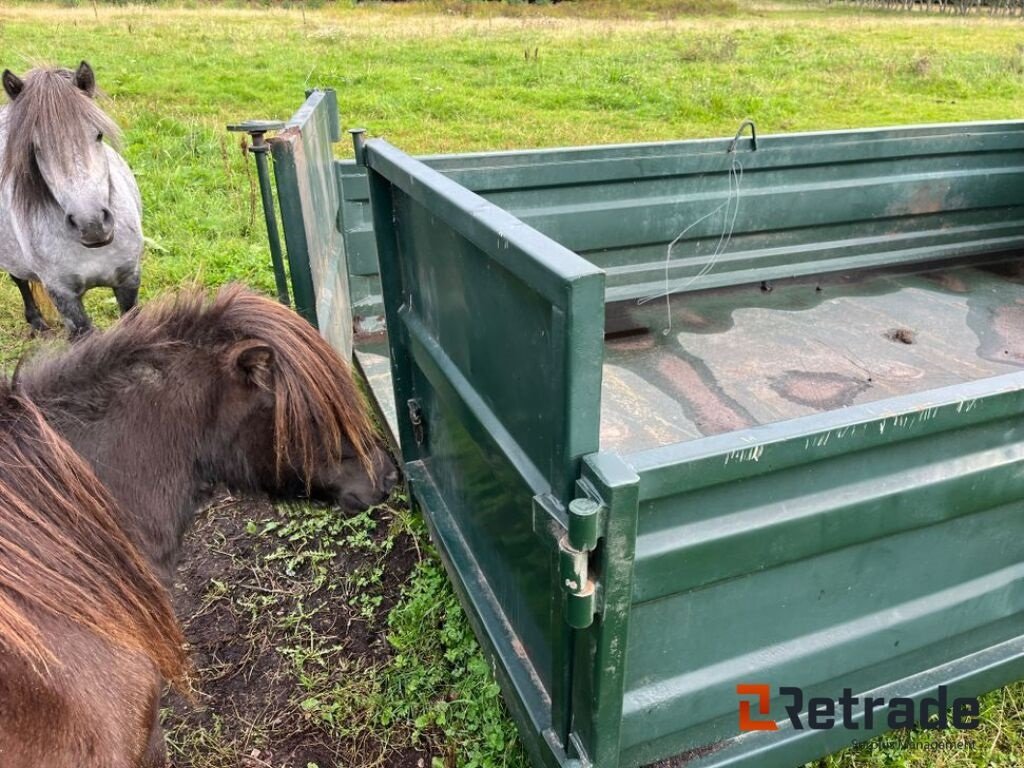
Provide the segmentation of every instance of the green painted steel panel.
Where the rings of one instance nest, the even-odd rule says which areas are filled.
[[[352,326],[347,262],[344,257],[344,240],[337,227],[339,195],[334,166],[332,144],[338,140],[337,102],[333,91],[312,91],[303,106],[291,119],[284,130],[270,140],[296,307],[300,313],[317,326],[328,341],[348,359],[352,353]]]
[[[478,627],[505,669],[506,692],[522,703],[517,707],[531,750],[558,762],[545,733],[563,739],[568,725],[570,631],[563,621],[554,533],[538,531],[534,508],[541,498],[553,509],[571,499],[582,456],[596,450],[601,371],[586,363],[602,353],[603,275],[599,269],[383,141],[368,142],[366,156],[383,277],[403,456],[413,478],[412,494],[425,510],[457,583],[473,585],[471,601],[479,615]],[[513,325],[466,322],[492,312],[507,318]],[[404,409],[411,400],[420,411],[421,427],[418,433]]]
[[[755,151],[742,139],[735,153],[728,152],[732,139],[423,157],[419,159],[607,270],[607,302],[645,296],[664,291],[666,246],[686,227],[693,226],[674,247],[668,277],[671,290],[695,290],[872,266],[911,263],[1008,250],[1024,246],[1024,187],[1014,182],[1024,167],[1024,123],[1013,121],[762,136]],[[338,165],[342,196],[341,216],[350,252],[358,254],[358,273],[364,280],[353,300],[369,318],[381,312],[379,294],[370,269],[374,261],[364,170],[344,161]],[[725,203],[730,186],[729,173],[734,158],[743,166],[734,230],[723,255],[713,257],[726,223],[726,211],[700,220]]]
[[[685,443],[628,457],[639,477],[638,525],[626,667],[622,737],[626,764],[639,764],[674,753],[726,749],[737,736],[735,685],[750,682],[801,686],[809,695],[839,695],[848,686],[857,696],[878,689],[915,690],[905,677],[935,674],[995,645],[1016,650],[1001,661],[1015,671],[997,682],[1006,683],[1024,666],[1019,640],[1024,631],[1024,372]],[[817,757],[837,736],[802,737],[801,760]],[[769,745],[753,765],[784,765],[793,758],[787,747],[775,758]],[[723,758],[708,755],[703,763],[718,766]],[[846,732],[848,742],[863,734]]]

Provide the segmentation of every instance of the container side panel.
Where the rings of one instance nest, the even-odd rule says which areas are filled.
[[[725,765],[757,747],[759,766],[787,765],[836,748],[837,735],[791,741],[783,730],[772,739],[737,738],[737,683],[801,687],[807,697],[888,690],[890,695],[917,695],[919,686],[962,681],[968,694],[1012,681],[1021,668],[1018,638],[1024,631],[1024,374],[1016,374],[699,441],[672,450],[663,449],[629,457],[640,478],[640,500],[621,742],[631,764],[691,751],[708,765]],[[1000,672],[982,673],[979,660],[994,653]],[[780,703],[772,716],[786,718]]]
[[[906,264],[1020,248],[1024,243],[1024,186],[1018,182],[1024,166],[1022,137],[975,136],[964,132],[954,142],[940,136],[931,141],[945,146],[946,153],[931,154],[928,139],[907,138],[901,154],[891,154],[893,141],[870,140],[785,149],[767,137],[755,152],[707,154],[684,158],[674,176],[650,176],[580,186],[492,193],[489,197],[533,226],[608,270],[608,300],[642,297],[665,290],[689,290],[882,265]],[[674,241],[667,266],[668,245]]]
[[[339,195],[332,151],[337,125],[337,105],[333,91],[313,91],[303,106],[292,118],[285,129],[271,140],[289,262],[297,309],[316,323],[324,337],[348,360],[352,354],[352,329],[348,274],[343,239],[337,228]]]
[[[746,138],[735,145],[727,139],[428,157],[422,161],[608,271],[606,300],[615,301],[650,295],[665,290],[667,245],[686,229],[685,235],[673,246],[667,277],[670,290],[687,291],[883,265],[908,264],[1024,248],[1024,187],[1017,182],[1024,167],[1024,123],[1015,121],[762,136],[755,152]],[[369,220],[360,212],[367,199],[360,167],[344,164],[346,179],[346,240],[354,251],[369,254]],[[372,258],[360,258],[353,272],[366,281],[368,312],[373,306]]]
[[[372,211],[381,266],[403,457],[416,480],[411,487],[462,591],[475,594],[467,607],[505,669],[506,693],[517,701],[514,711],[530,713],[524,736],[535,746],[563,731],[562,718],[568,697],[569,629],[563,617],[558,580],[558,559],[553,530],[535,528],[534,498],[542,495],[564,505],[572,495],[582,456],[597,449],[603,324],[603,277],[598,269],[447,179],[379,140],[366,145]]]

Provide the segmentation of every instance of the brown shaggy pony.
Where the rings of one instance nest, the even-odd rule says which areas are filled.
[[[133,545],[167,588],[171,586],[182,537],[212,489],[222,484],[239,491],[264,490],[278,496],[314,496],[327,498],[349,509],[361,509],[384,500],[397,480],[396,466],[380,444],[349,368],[309,324],[280,304],[233,285],[210,296],[198,290],[186,291],[132,312],[106,332],[91,334],[67,349],[25,362],[16,372],[14,388],[89,465],[117,502],[111,527]],[[113,763],[80,741],[74,768],[139,768],[166,764],[162,734],[153,714],[158,700],[151,687],[146,702],[145,740],[150,751],[140,763],[136,752],[122,751]],[[111,694],[101,714],[129,730],[140,727],[136,699]],[[7,762],[0,737],[0,768],[64,768],[42,742],[33,742],[41,752],[24,751],[35,760]],[[83,653],[114,679],[126,664],[94,649],[75,646],[75,654]],[[95,610],[87,616],[100,628],[124,625],[125,611]],[[3,709],[10,698],[0,695],[0,734],[14,715]],[[158,667],[174,681],[181,671],[162,657]],[[63,646],[54,648],[52,656],[72,664]],[[23,680],[43,667],[25,661]],[[0,693],[9,674],[0,663]],[[46,626],[44,632],[63,633],[63,628]],[[56,493],[53,485],[44,488],[44,497]],[[74,670],[80,670],[80,655],[74,656]],[[97,684],[100,674],[88,678],[88,685]],[[92,592],[91,582],[82,582],[84,591]]]
[[[222,484],[239,491],[263,490],[278,496],[314,495],[355,511],[383,501],[397,481],[397,470],[389,455],[381,448],[361,394],[346,364],[306,321],[278,303],[238,286],[227,286],[211,297],[198,290],[183,291],[128,315],[104,333],[94,333],[54,356],[33,360],[21,366],[16,376],[18,388],[40,408],[53,427],[83,456],[126,511],[125,531],[169,587],[182,537],[213,488]]]
[[[49,425],[36,407],[0,382],[0,764],[6,768],[132,768],[164,765],[162,740],[152,738],[159,711],[161,677],[179,683],[187,671],[183,642],[167,593],[117,524],[122,512],[89,467]]]

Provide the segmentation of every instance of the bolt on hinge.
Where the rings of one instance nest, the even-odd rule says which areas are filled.
[[[560,578],[566,594],[566,620],[572,628],[583,629],[592,624],[596,606],[596,584],[591,576],[590,555],[596,547],[599,536],[599,519],[603,506],[589,498],[573,499],[569,504],[568,531],[559,543]]]

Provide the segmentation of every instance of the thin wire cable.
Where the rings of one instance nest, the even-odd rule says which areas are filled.
[[[672,322],[670,297],[672,293],[684,290],[701,278],[709,274],[731,242],[740,206],[740,197],[743,174],[743,165],[733,152],[728,177],[728,191],[725,201],[684,228],[668,245],[664,262],[664,291],[637,299],[637,304],[642,305],[660,298],[665,298],[666,318],[666,327],[663,331],[664,336],[671,333]],[[723,210],[723,229],[711,256],[703,267],[687,281],[673,290],[670,283],[670,274],[672,259],[672,250],[687,233],[699,224]]]

